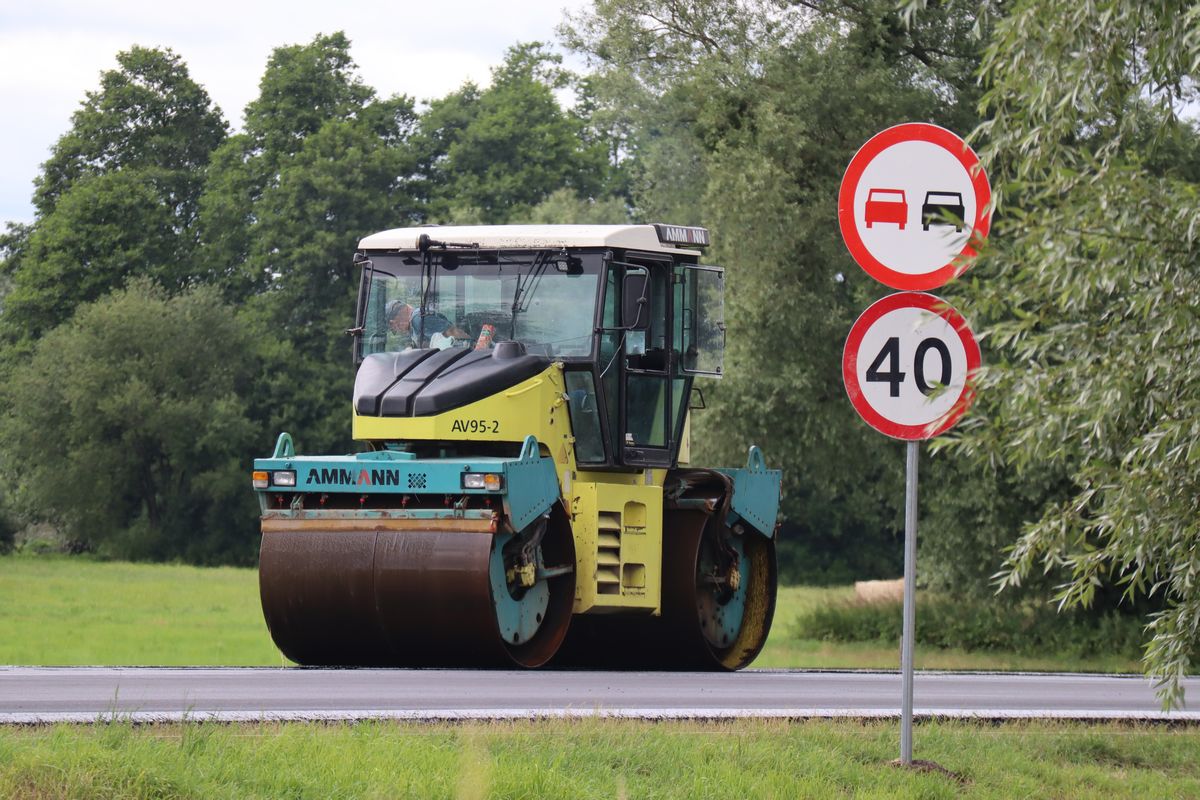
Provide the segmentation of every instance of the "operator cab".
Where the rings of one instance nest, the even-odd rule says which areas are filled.
[[[582,469],[668,467],[677,462],[694,376],[721,376],[724,345],[723,269],[699,264],[699,249],[709,244],[704,228],[664,225],[584,226],[566,225],[397,228],[363,239],[356,260],[363,265],[353,352],[359,366],[355,401],[359,414],[418,416],[446,411],[517,384],[557,361],[563,363],[577,462]],[[410,384],[414,402],[385,402],[395,397],[371,394],[382,383]]]

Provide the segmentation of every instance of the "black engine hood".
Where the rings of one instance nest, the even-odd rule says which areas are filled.
[[[358,369],[354,389],[354,406],[358,415],[391,417],[432,416],[481,400],[513,386],[544,371],[552,363],[548,357],[524,354],[523,348],[508,346],[492,350],[444,349],[411,349],[396,353],[377,353],[366,356]]]

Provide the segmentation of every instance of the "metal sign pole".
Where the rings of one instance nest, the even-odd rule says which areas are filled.
[[[919,445],[917,441],[909,441],[907,445],[906,463],[904,569],[903,623],[901,650],[902,691],[901,750],[900,760],[903,765],[910,766],[912,762],[913,674],[913,656],[915,625],[915,582],[916,560],[918,463]]]

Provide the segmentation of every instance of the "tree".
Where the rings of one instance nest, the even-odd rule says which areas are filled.
[[[442,97],[428,101],[428,106],[420,116],[419,124],[411,141],[417,166],[413,187],[422,204],[428,219],[451,221],[451,207],[454,201],[454,174],[448,169],[447,162],[450,148],[461,136],[466,127],[478,116],[480,88],[471,82],[466,82],[461,88]]]
[[[604,79],[620,74],[649,95],[663,95],[680,84],[690,82],[700,70],[721,90],[737,86],[757,72],[761,56],[789,39],[807,24],[810,14],[782,9],[783,4],[767,0],[600,0],[591,10],[568,16],[568,22],[560,31],[568,47],[588,54]]]
[[[416,122],[411,100],[399,97],[381,101],[359,78],[344,33],[316,36],[311,43],[276,48],[260,82],[260,95],[246,107],[246,132],[230,138],[214,155],[206,179],[200,218],[205,266],[226,288],[227,296],[240,300],[288,282],[287,276],[315,269],[326,278],[349,277],[353,237],[375,226],[394,225],[416,218],[404,183],[414,165],[404,146]],[[312,233],[331,232],[345,246],[337,253],[321,247],[321,259],[305,267],[294,263],[295,252],[276,241],[279,226],[306,226]],[[323,297],[310,295],[306,308],[314,302],[323,307]],[[309,307],[306,324],[320,314]]]
[[[314,134],[331,119],[353,119],[375,99],[375,92],[363,83],[357,74],[357,67],[349,53],[350,41],[341,31],[326,35],[317,35],[309,44],[278,47],[273,51],[260,84],[260,96],[249,103],[245,111],[246,129],[268,161],[281,159],[302,149],[307,136]]]
[[[920,118],[962,130],[976,124],[969,87],[951,86],[943,62],[916,59],[905,46],[881,47],[872,32],[896,14],[890,3],[855,3],[855,16],[802,8],[780,14],[773,5],[731,0],[638,2],[613,0],[566,33],[597,62],[596,83],[609,107],[629,108],[638,123],[626,142],[636,215],[711,226],[715,245],[711,258],[727,267],[727,373],[719,385],[704,387],[709,408],[695,414],[693,432],[697,463],[741,463],[748,443],[788,443],[765,448],[769,461],[783,470],[785,525],[780,543],[781,568],[787,580],[845,580],[897,572],[903,495],[901,450],[861,424],[846,401],[840,378],[840,345],[856,314],[881,292],[852,262],[838,234],[835,199],[841,174],[855,149],[881,128]],[[968,5],[954,4],[955,19],[971,17]]]
[[[190,289],[172,298],[147,278],[138,278],[97,302],[80,307],[70,321],[37,340],[30,359],[14,368],[2,391],[6,412],[0,420],[0,444],[6,457],[0,465],[16,505],[27,519],[53,521],[71,538],[115,556],[138,559],[180,558],[197,563],[252,563],[255,551],[253,498],[247,489],[245,464],[254,429],[244,413],[251,380],[256,371],[256,338],[211,288]]]
[[[707,154],[717,146],[722,125],[720,107],[737,114],[737,105],[757,73],[759,59],[795,32],[802,14],[780,13],[776,4],[754,0],[652,0],[607,0],[580,14],[570,15],[559,33],[568,47],[587,56],[591,70],[585,86],[590,122],[605,132],[618,167],[624,193],[629,195],[636,220],[667,220],[681,224],[702,223],[701,201],[706,185]]]
[[[4,233],[0,235],[0,315],[2,315],[5,299],[11,290],[12,281],[10,272],[20,262],[24,255],[32,229],[32,225],[8,222]]]
[[[1103,586],[1116,584],[1130,601],[1148,595],[1163,605],[1150,619],[1145,665],[1159,683],[1165,704],[1181,699],[1180,681],[1200,645],[1200,532],[1197,499],[1200,495],[1200,370],[1194,357],[1200,340],[1200,266],[1196,220],[1200,218],[1200,136],[1194,123],[1181,121],[1174,111],[1195,100],[1195,65],[1200,59],[1200,8],[1186,3],[1145,4],[1121,0],[1079,3],[1040,0],[1015,3],[998,25],[983,64],[987,121],[978,129],[1000,208],[991,251],[958,293],[993,321],[986,333],[992,352],[979,392],[996,400],[952,443],[956,448],[1018,472],[1054,468],[1070,477],[1069,497],[1045,508],[1010,550],[1000,585],[1013,586],[1046,569],[1064,573],[1057,599],[1065,606],[1088,605]]]
[[[430,212],[433,217],[457,221],[466,213],[488,224],[524,220],[533,208],[558,189],[569,188],[581,197],[594,199],[607,193],[609,175],[606,144],[590,135],[585,119],[562,110],[554,91],[566,87],[570,78],[559,66],[561,58],[537,42],[510,47],[503,63],[492,71],[492,85],[481,91],[471,85],[433,105],[421,122],[423,158],[430,190]]]
[[[582,198],[571,189],[564,188],[554,191],[530,211],[527,221],[532,224],[628,224],[629,214],[625,201],[619,197],[611,197],[602,199]]]
[[[409,183],[417,164],[407,143],[417,119],[410,99],[402,97],[381,100],[359,80],[344,34],[318,35],[311,43],[277,48],[260,83],[260,95],[246,110],[246,133],[230,138],[214,155],[201,205],[202,254],[210,279],[221,284],[229,300],[246,304],[275,346],[274,361],[255,404],[262,425],[274,430],[284,426],[298,433],[305,446],[317,452],[350,447],[347,405],[353,375],[345,331],[351,324],[357,276],[352,257],[359,239],[365,234],[418,221],[420,217]]]
[[[171,51],[136,47],[117,55],[118,68],[102,73],[100,90],[89,92],[73,118],[71,129],[59,139],[36,182],[35,203],[37,215],[33,225],[20,232],[20,247],[5,247],[2,270],[10,280],[0,324],[9,342],[34,339],[69,317],[80,303],[92,302],[133,275],[149,275],[163,286],[177,291],[192,282],[196,216],[204,168],[213,149],[225,136],[225,124],[204,90],[190,79],[185,64]]]
[[[905,62],[925,80],[931,82],[948,101],[947,106],[960,105],[964,108],[972,108],[980,93],[977,76],[981,55],[981,46],[990,34],[991,26],[1003,5],[995,0],[983,2],[967,2],[963,0],[941,0],[932,3],[921,0],[791,0],[793,5],[811,10],[827,20],[833,20],[846,29],[848,42],[858,52],[885,63]]]
[[[170,50],[134,47],[117,55],[118,69],[102,72],[100,91],[88,92],[81,108],[72,117],[72,128],[58,140],[35,185],[34,204],[41,218],[51,213],[64,193],[86,175],[105,174],[127,169],[141,169],[184,228],[194,219],[204,168],[213,149],[226,137],[226,127],[219,110],[213,106],[207,92],[192,80],[182,60]]]
[[[36,338],[69,318],[78,306],[98,299],[133,275],[157,278],[161,285],[178,288],[186,283],[187,263],[181,263],[175,219],[154,190],[135,170],[84,176],[60,197],[52,213],[36,221],[24,246],[18,268],[12,274],[12,287],[5,299],[3,320],[6,331],[14,338]]]

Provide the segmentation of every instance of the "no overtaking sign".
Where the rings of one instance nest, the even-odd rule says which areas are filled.
[[[987,236],[990,226],[990,186],[977,156],[957,134],[927,123],[907,123],[889,128],[872,137],[853,157],[842,179],[838,203],[839,228],[853,258],[866,272],[889,287],[902,290],[925,290],[940,287],[966,269],[976,254],[976,244]]]

